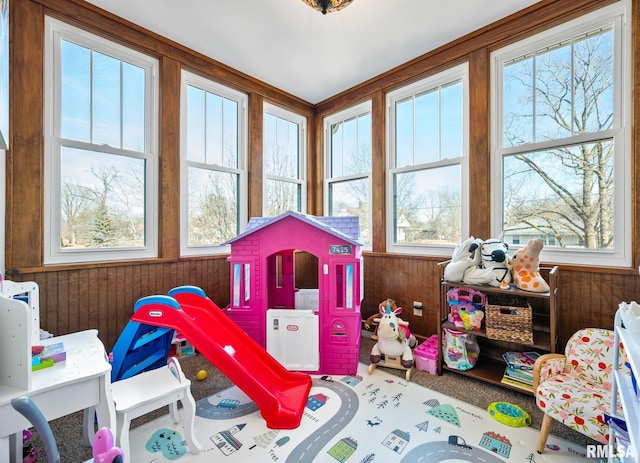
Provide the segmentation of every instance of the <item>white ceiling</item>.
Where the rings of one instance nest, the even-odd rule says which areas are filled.
[[[315,104],[460,37],[538,2],[533,0],[357,0],[341,11],[324,15],[298,0],[86,0],[90,3],[309,102]]]

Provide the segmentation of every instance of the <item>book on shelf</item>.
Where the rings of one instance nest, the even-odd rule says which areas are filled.
[[[54,362],[60,362],[66,360],[66,353],[63,342],[58,342],[60,343],[56,343],[44,346],[44,347],[40,352],[36,354],[38,358],[42,361],[50,359]]]
[[[505,370],[504,376],[512,379],[529,385],[533,385],[533,371],[531,370],[519,369],[515,369],[511,367],[507,366]]]
[[[533,386],[528,384],[526,384],[520,381],[518,381],[504,375],[501,381],[504,384],[510,385],[521,389],[526,391],[533,392]]]
[[[540,355],[539,353],[534,351],[528,352],[506,351],[508,352],[503,352],[502,356],[505,361],[507,365],[515,369],[522,369],[529,370],[533,369],[535,361]]]

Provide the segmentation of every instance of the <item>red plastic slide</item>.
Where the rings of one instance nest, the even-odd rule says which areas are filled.
[[[272,429],[294,429],[299,426],[312,383],[311,376],[300,372],[292,372],[286,369],[261,346],[226,315],[200,288],[192,286],[184,286],[172,289],[167,296],[150,296],[137,300],[131,320],[141,323],[172,328],[178,331],[202,354],[243,391],[257,404],[268,427]]]

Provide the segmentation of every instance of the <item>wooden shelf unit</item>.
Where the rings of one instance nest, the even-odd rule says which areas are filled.
[[[517,289],[512,285],[508,288],[501,288],[488,285],[471,285],[463,283],[455,283],[444,280],[443,276],[444,268],[448,262],[439,263],[441,276],[438,333],[439,344],[438,355],[438,375],[442,374],[443,369],[474,378],[496,385],[532,395],[531,391],[501,382],[506,366],[501,354],[506,351],[528,351],[535,350],[542,354],[556,352],[557,342],[557,324],[559,307],[558,288],[558,266],[540,268],[541,273],[550,286],[550,292],[538,293]],[[528,344],[491,339],[487,335],[486,330],[465,330],[454,325],[447,320],[449,309],[447,298],[447,293],[451,288],[466,287],[480,291],[486,295],[495,294],[504,294],[526,298],[532,308],[533,320],[533,344]],[[443,328],[450,328],[457,331],[469,333],[475,335],[480,347],[480,352],[477,363],[473,368],[463,371],[448,367],[444,362],[442,348],[442,338]]]

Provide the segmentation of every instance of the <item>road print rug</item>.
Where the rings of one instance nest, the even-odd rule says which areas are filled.
[[[331,377],[315,377],[299,428],[292,430],[273,430],[268,428],[257,407],[240,389],[234,386],[197,402],[196,436],[203,449],[197,456],[190,453],[185,439],[182,423],[174,424],[168,414],[130,430],[131,462],[227,463],[282,462],[356,463],[475,462],[491,463],[512,462],[537,463],[547,462],[574,463],[586,461],[585,447],[550,436],[544,454],[538,454],[535,449],[539,431],[529,427],[511,427],[497,421],[485,410],[415,384],[378,368],[369,375],[366,365],[360,363],[357,376]]]

